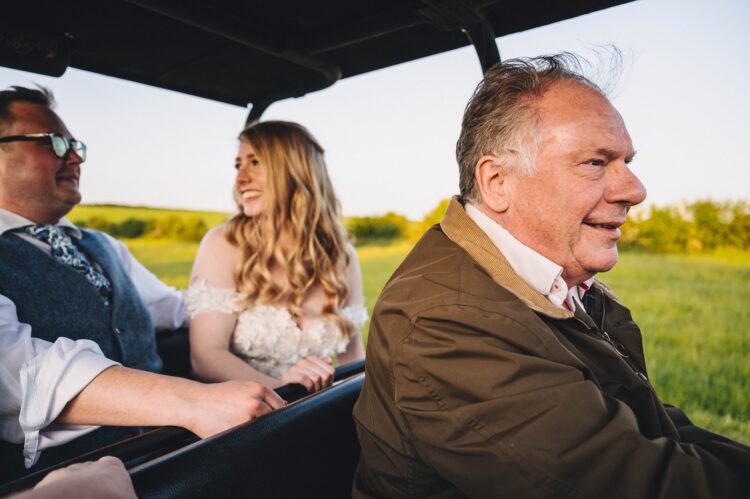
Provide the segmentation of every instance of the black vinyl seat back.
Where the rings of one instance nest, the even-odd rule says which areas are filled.
[[[188,327],[169,331],[161,331],[156,334],[157,346],[157,351],[163,362],[162,374],[190,378],[192,377],[191,366],[189,336]]]
[[[167,455],[131,469],[131,475],[138,498],[191,497],[253,497],[264,498],[323,497],[327,498],[350,497],[353,475],[359,456],[359,447],[352,417],[353,406],[359,395],[365,374],[359,374],[321,392],[275,412],[255,422],[196,443]]]

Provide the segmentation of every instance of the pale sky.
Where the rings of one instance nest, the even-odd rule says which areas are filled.
[[[648,203],[663,204],[707,198],[718,200],[750,199],[750,165],[745,156],[750,103],[750,0],[641,0],[619,7],[497,39],[501,58],[538,55],[568,50],[596,59],[591,49],[613,43],[631,59],[612,101],[622,114],[639,153],[632,166],[649,191]],[[329,170],[346,215],[372,215],[396,211],[418,220],[441,200],[457,192],[457,169],[453,152],[464,107],[481,75],[473,48],[469,47],[341,81],[323,91],[273,104],[262,118],[297,121],[309,128],[325,148]],[[83,168],[81,187],[85,203],[106,203],[230,211],[236,139],[246,115],[245,109],[71,69],[60,79],[0,68],[0,86],[42,84],[52,89],[58,101],[58,111],[74,135],[88,144],[90,157]]]

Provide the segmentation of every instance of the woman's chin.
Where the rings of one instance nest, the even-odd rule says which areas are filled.
[[[250,218],[254,218],[263,213],[263,207],[254,203],[252,204],[243,204],[243,211],[244,215]]]

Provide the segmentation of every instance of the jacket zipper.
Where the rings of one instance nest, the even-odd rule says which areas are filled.
[[[604,330],[605,310],[602,306],[600,326],[594,328],[600,337],[600,338],[607,342],[631,369],[640,380],[649,385],[648,377],[636,367],[629,358],[630,357],[624,345],[612,339],[610,335]],[[581,319],[576,319],[580,322],[588,329],[590,329]]]

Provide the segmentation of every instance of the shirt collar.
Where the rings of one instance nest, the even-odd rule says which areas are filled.
[[[13,230],[26,226],[35,224],[36,223],[20,215],[0,207],[0,235]],[[55,225],[64,228],[68,234],[79,239],[83,236],[79,228],[65,218],[61,218]]]
[[[572,297],[579,299],[594,281],[593,277],[587,280],[579,286],[568,289],[567,285],[562,277],[562,267],[522,243],[503,227],[496,222],[471,203],[466,203],[465,208],[466,213],[489,238],[503,255],[516,273],[534,289],[545,296],[557,307],[573,310],[574,306]]]
[[[562,273],[562,267],[520,242],[513,235],[471,203],[467,203],[465,207],[467,215],[484,231],[493,243],[503,254],[515,272],[529,284],[532,288],[545,295],[549,294],[555,281]]]

